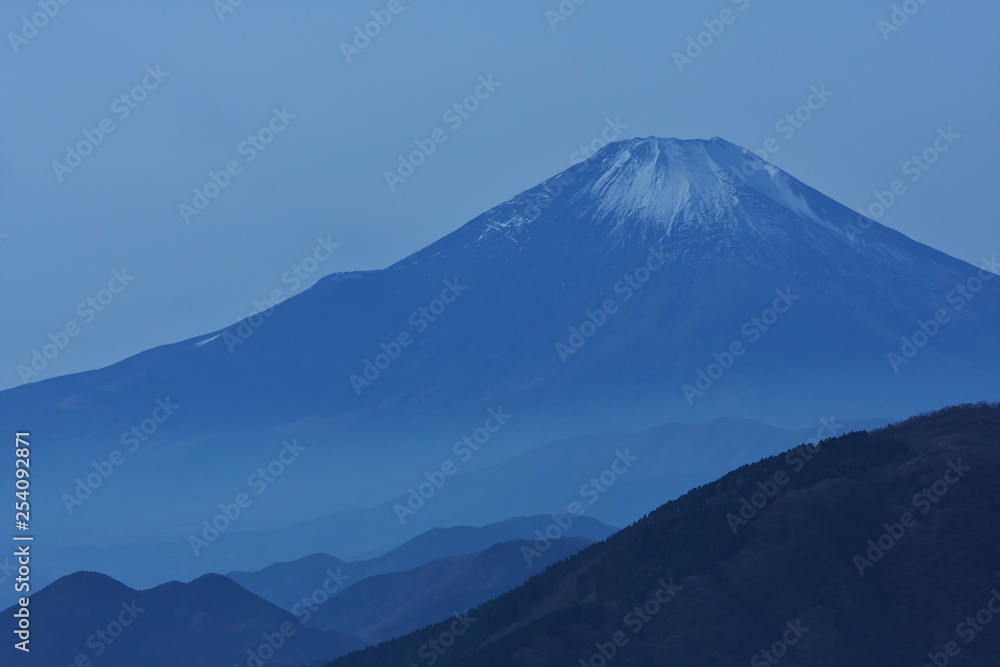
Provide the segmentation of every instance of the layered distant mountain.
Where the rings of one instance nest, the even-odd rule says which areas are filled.
[[[81,572],[60,579],[31,597],[31,628],[30,653],[13,649],[13,641],[5,641],[0,651],[5,665],[26,665],[42,667],[91,664],[106,667],[178,667],[219,667],[237,664],[304,664],[343,653],[363,645],[357,640],[342,634],[303,627],[294,616],[219,575],[208,575],[190,583],[173,582],[138,592],[105,575]],[[12,619],[14,608],[3,611],[4,619]]]
[[[587,538],[558,538],[553,540],[518,540],[500,543],[480,552],[447,557],[408,571],[370,576],[319,606],[306,622],[310,626],[351,635],[369,643],[378,643],[404,634],[458,614],[509,591],[544,569],[592,544]]]
[[[412,570],[436,561],[462,555],[473,556],[499,543],[536,538],[536,533],[542,535],[556,519],[551,516],[536,516],[515,518],[481,527],[461,526],[433,529],[376,558],[347,562],[328,554],[315,554],[292,561],[277,563],[253,572],[230,572],[227,576],[247,589],[283,608],[298,615],[316,602],[311,601],[314,594],[320,600],[340,593],[368,577],[390,573]],[[575,539],[570,543],[578,549],[594,541],[600,541],[611,535],[616,530],[588,517],[571,517],[566,528],[559,535]],[[533,573],[526,566],[524,578]],[[302,604],[303,599],[308,599],[312,603]]]
[[[1000,486],[1000,404],[950,408],[872,432],[855,432],[746,465],[659,508],[618,534],[552,567],[516,589],[463,615],[461,623],[449,620],[330,663],[332,667],[416,664],[433,656],[435,665],[481,667],[612,665],[854,665],[861,667],[934,664],[997,665],[1000,635],[996,630],[1000,605]]]
[[[482,603],[512,589],[550,565],[595,543],[586,537],[564,537],[547,541],[540,550],[536,539],[484,544],[492,536],[527,535],[531,526],[545,527],[538,517],[517,519],[482,528],[436,529],[377,559],[348,563],[321,553],[289,563],[279,563],[258,572],[203,576],[189,583],[172,582],[147,590],[135,590],[103,574],[84,571],[65,576],[32,595],[29,602],[30,652],[21,652],[9,641],[0,651],[12,664],[41,665],[81,664],[174,666],[221,667],[228,665],[312,664],[416,629]],[[591,528],[604,537],[612,531],[587,518],[572,533]],[[16,606],[3,611],[7,632],[17,623]],[[464,548],[482,544],[479,552],[466,552]]]
[[[349,563],[352,576],[409,569],[445,556],[482,550],[499,541],[530,538],[554,523],[553,515],[572,513],[573,520],[563,534],[600,540],[614,532],[610,525],[627,525],[656,505],[665,502],[742,464],[808,441],[861,428],[885,425],[884,420],[847,420],[832,414],[821,416],[808,429],[786,430],[744,419],[717,419],[705,425],[668,423],[639,432],[617,431],[555,440],[508,459],[454,475],[426,500],[408,490],[427,483],[427,468],[417,472],[386,501],[367,507],[339,512],[277,528],[257,530],[234,529],[223,532],[195,557],[186,534],[171,540],[143,540],[148,524],[128,542],[97,542],[93,536],[84,536],[86,543],[47,544],[47,561],[68,561],[83,569],[106,570],[137,587],[153,586],[167,579],[187,580],[209,571],[244,570],[233,577],[255,592],[275,602],[310,592],[325,577],[322,563],[335,557],[315,553],[334,553]],[[109,507],[114,495],[94,497],[95,509]],[[294,583],[301,579],[308,590],[300,591]],[[257,577],[258,584],[241,577]],[[509,520],[510,515],[530,515]]]
[[[549,459],[509,475],[479,476],[477,503],[466,507],[431,497],[410,520],[396,519],[395,503],[429,482],[444,495],[453,481],[565,437],[639,431],[667,422],[695,423],[738,416],[788,428],[818,424],[819,418],[893,418],[950,403],[1000,398],[1000,284],[992,273],[945,255],[863,217],[730,142],[644,138],[613,143],[585,161],[487,211],[426,248],[383,270],[333,274],[299,295],[231,327],[134,356],[110,367],[0,392],[0,416],[9,433],[30,426],[37,441],[36,528],[53,537],[50,577],[80,568],[77,554],[88,554],[133,577],[144,552],[204,572],[213,558],[253,552],[241,546],[226,552],[222,541],[337,515],[359,553],[381,551],[437,524],[484,523],[508,516],[554,511],[546,480],[562,480],[563,464]],[[252,501],[207,550],[190,546],[212,520],[242,493]],[[655,483],[634,490],[630,507],[650,507],[665,499],[647,496]],[[331,549],[323,544],[295,544],[288,558]],[[707,478],[701,468],[676,482],[684,489]],[[497,505],[499,497],[523,504],[516,512]],[[668,445],[685,458],[683,438]],[[534,482],[520,484],[523,470]]]

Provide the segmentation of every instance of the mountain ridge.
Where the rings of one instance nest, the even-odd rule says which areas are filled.
[[[664,659],[691,666],[769,662],[761,648],[775,645],[790,626],[801,629],[801,642],[786,640],[785,650],[794,664],[879,666],[922,663],[951,643],[970,665],[993,665],[1000,644],[996,634],[961,633],[962,621],[990,600],[1000,579],[995,560],[1000,538],[1000,500],[993,480],[1000,469],[1000,403],[952,406],[869,432],[851,432],[743,466],[658,508],[609,539],[556,564],[518,588],[466,613],[477,621],[436,660],[437,664],[485,667],[572,666],[616,661],[622,664],[663,664]],[[404,664],[449,626],[447,621],[335,660],[330,667],[369,667],[382,664]]]
[[[829,415],[896,418],[944,404],[1000,398],[992,369],[1000,365],[1000,281],[983,281],[975,268],[873,222],[859,237],[846,233],[858,214],[764,163],[745,180],[723,172],[745,158],[738,147],[718,140],[683,144],[683,152],[702,155],[694,166],[669,153],[669,140],[630,140],[603,151],[478,216],[455,231],[387,269],[332,276],[269,310],[227,328],[143,353],[113,366],[0,392],[0,416],[12,431],[28,425],[47,448],[35,454],[48,473],[37,481],[39,525],[72,546],[185,540],[248,486],[248,475],[276,458],[284,440],[296,438],[305,451],[240,518],[236,530],[277,526],[306,508],[346,513],[387,503],[445,462],[478,468],[519,456],[560,438],[732,416],[799,427]],[[122,435],[147,420],[159,399],[180,406],[112,476],[69,513],[64,503],[120,444]],[[395,526],[380,524],[354,535],[369,549],[401,539]],[[525,503],[547,504],[544,486],[526,491]],[[511,416],[497,429],[486,431],[491,409]],[[977,280],[978,290],[953,302],[953,293]],[[477,449],[454,449],[478,433]],[[891,366],[891,354],[906,355],[906,363]],[[558,480],[558,467],[538,472]],[[319,543],[297,553],[324,551]],[[462,523],[487,523],[476,515]]]
[[[31,651],[25,655],[7,642],[0,652],[10,664],[46,665],[99,663],[108,667],[129,667],[138,661],[150,667],[173,667],[179,663],[193,667],[213,667],[247,661],[249,656],[272,655],[286,664],[311,662],[363,646],[359,640],[340,633],[305,627],[293,616],[220,575],[210,573],[185,584],[174,580],[145,590],[136,590],[106,575],[93,572],[78,572],[64,576],[31,596]],[[5,617],[13,620],[14,607],[5,610]]]

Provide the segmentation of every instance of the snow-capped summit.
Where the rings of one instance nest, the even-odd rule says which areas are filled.
[[[646,245],[671,237],[676,240],[698,237],[703,241],[726,236],[728,246],[736,236],[751,240],[762,235],[835,235],[838,243],[850,240],[845,232],[849,222],[858,219],[856,214],[805,185],[752,152],[720,138],[687,140],[649,137],[612,142],[587,159],[487,211],[451,236],[404,260],[402,264],[420,263],[432,255],[458,252],[475,254],[498,243],[521,243],[555,232],[553,228],[569,227],[582,242],[626,246],[637,240]]]
[[[643,138],[612,143],[588,159],[486,211],[450,234],[386,269],[332,275],[263,314],[201,336],[144,352],[107,368],[0,392],[0,415],[17,415],[8,431],[36,423],[35,437],[46,443],[37,509],[66,535],[102,535],[104,517],[128,508],[130,518],[114,528],[144,535],[152,515],[164,529],[182,534],[202,509],[218,507],[220,479],[230,492],[244,487],[247,472],[275,457],[282,438],[300,437],[308,453],[286,473],[297,480],[268,495],[271,510],[292,512],[304,501],[324,506],[372,497],[370,471],[427,470],[457,438],[483,430],[489,411],[511,416],[484,448],[500,453],[550,437],[636,429],[670,420],[689,423],[733,416],[798,427],[825,418],[901,417],[952,403],[1000,399],[1000,279],[866,219],[749,152],[726,141]],[[93,462],[106,460],[108,447],[149,415],[160,398],[181,406],[129,466],[141,466],[146,474],[114,480],[86,510],[69,516],[62,500]],[[181,479],[189,498],[182,504],[147,488],[174,489]],[[404,488],[412,478],[379,472]]]
[[[670,230],[696,221],[718,220],[739,207],[746,196],[761,196],[806,217],[814,218],[795,182],[779,169],[751,152],[719,138],[708,140],[686,140],[645,137],[610,144],[593,156],[586,170],[597,177],[588,182],[584,195],[597,200],[600,214],[621,217],[633,216],[660,223]]]
[[[309,418],[341,423],[365,423],[383,412],[458,411],[486,396],[508,396],[530,405],[533,396],[572,410],[609,393],[619,398],[652,384],[641,400],[670,406],[662,416],[682,418],[703,406],[705,414],[772,415],[781,393],[814,406],[846,401],[827,384],[828,399],[800,393],[798,386],[818,382],[824,374],[810,366],[819,358],[837,358],[830,367],[840,373],[852,365],[873,376],[874,396],[854,396],[849,404],[858,414],[897,376],[885,359],[913,329],[945,305],[954,286],[977,274],[977,269],[868,220],[745,149],[720,138],[687,140],[646,137],[613,142],[585,160],[494,207],[429,246],[383,270],[335,274],[257,319],[144,353],[109,368],[0,394],[21,404],[37,392],[60,394],[52,405],[122,405],[123,397],[81,387],[157,387],[162,383],[191,392],[187,414],[202,413],[206,423],[228,418],[288,422]],[[679,391],[704,360],[742,335],[741,324],[773,302],[775,290],[790,289],[801,295],[789,319],[766,337],[769,344],[792,347],[754,355],[762,367],[743,361],[724,385],[694,409]],[[966,337],[967,326],[952,326],[934,341],[962,341],[921,353],[921,367],[945,367],[954,351],[974,369],[997,351],[984,336]],[[955,307],[954,320],[985,318],[975,329],[996,332],[999,280],[977,296],[975,307]],[[599,331],[569,356],[555,352],[574,327],[609,300],[613,302]],[[910,380],[882,415],[938,405],[911,405],[921,390],[916,362],[906,362]],[[371,359],[402,332],[415,342],[386,368],[360,375]],[[769,392],[766,413],[743,406],[742,385],[762,390],[765,381]],[[641,269],[646,278],[640,285],[629,278]],[[447,309],[433,301],[447,290]]]
[[[709,140],[644,137],[610,143],[585,160],[494,207],[443,239],[401,261],[395,268],[439,262],[445,257],[477,262],[513,245],[523,257],[528,247],[556,244],[559,249],[546,251],[583,257],[593,253],[604,256],[610,245],[622,252],[646,252],[652,245],[668,243],[713,246],[718,253],[769,254],[758,258],[762,263],[785,263],[791,252],[828,255],[835,249],[854,247],[850,254],[860,257],[866,253],[890,254],[897,235],[871,221],[863,220],[856,213],[816,191],[750,151],[718,137]],[[850,232],[863,229],[862,238]]]

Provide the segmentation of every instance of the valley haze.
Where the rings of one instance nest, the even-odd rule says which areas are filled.
[[[7,320],[0,334],[0,426],[8,445],[0,574],[0,663],[4,667],[535,667],[796,667],[998,667],[1000,638],[1000,228],[995,223],[1000,5],[989,0],[897,0],[840,4],[810,0],[701,0],[685,3],[506,0],[502,2],[255,0],[19,0],[2,3],[0,189],[0,281]]]
[[[349,559],[382,552],[438,525],[481,525],[519,515],[566,511],[630,441],[652,443],[637,469],[611,475],[587,510],[589,516],[619,526],[733,466],[811,438],[823,418],[873,425],[946,404],[998,398],[1000,281],[992,282],[995,257],[976,267],[929,248],[844,207],[754,154],[723,139],[685,140],[648,137],[615,141],[583,161],[485,212],[454,232],[386,269],[331,274],[309,289],[233,326],[143,353],[103,369],[32,383],[0,393],[1,412],[29,425],[47,448],[34,454],[47,473],[36,482],[39,529],[50,531],[49,556],[35,574],[44,582],[79,569],[95,569],[148,586],[168,576],[189,578],[216,568],[249,569],[323,550]],[[566,478],[565,438],[579,451],[573,478]],[[685,444],[693,437],[726,457],[715,460]],[[133,436],[145,423],[155,432],[136,450]],[[253,335],[231,337],[247,325]]]

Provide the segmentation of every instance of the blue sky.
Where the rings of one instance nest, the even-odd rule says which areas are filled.
[[[770,146],[768,160],[852,208],[868,208],[897,179],[906,186],[879,221],[968,262],[1000,252],[994,201],[996,175],[1000,4],[984,1],[911,0],[894,16],[893,2],[721,0],[678,3],[597,0],[474,2],[420,0],[317,2],[247,0],[222,12],[232,0],[110,1],[7,0],[0,7],[0,107],[4,117],[0,167],[0,292],[8,322],[0,335],[0,389],[22,383],[17,368],[54,339],[65,344],[31,380],[99,367],[152,347],[211,331],[245,316],[272,293],[291,297],[328,272],[384,267],[453,230],[482,211],[565,168],[594,140],[652,135],[691,138],[722,137],[752,149]],[[402,182],[385,180],[417,143],[435,148]],[[924,167],[911,162],[950,130],[951,141]],[[89,153],[76,162],[66,149],[82,142]],[[196,216],[180,207],[208,203]],[[207,184],[213,199],[196,200]]]

